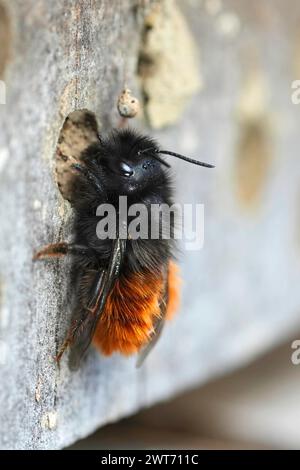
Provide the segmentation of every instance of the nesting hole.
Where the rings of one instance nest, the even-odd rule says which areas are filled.
[[[256,121],[243,123],[240,130],[240,138],[237,149],[236,160],[236,170],[238,197],[244,206],[251,207],[257,206],[261,198],[262,191],[265,185],[265,181],[269,172],[269,166],[271,158],[271,150],[269,130],[267,123],[263,119]]]
[[[262,67],[259,51],[251,48],[243,50],[243,62],[241,87],[237,104],[238,132],[238,139],[236,147],[235,164],[235,178],[237,193],[237,200],[243,208],[256,210],[261,205],[270,172],[273,156],[273,132],[270,95],[270,85]]]
[[[56,176],[58,187],[63,197],[69,201],[72,201],[72,183],[74,175],[74,171],[71,166],[75,162],[80,160],[83,153],[90,145],[98,141],[99,131],[98,125],[95,114],[88,110],[85,109],[81,110],[77,110],[69,114],[65,120],[59,135],[56,151]]]
[[[4,5],[0,3],[0,79],[2,79],[4,75],[6,66],[8,62],[10,53],[11,35],[10,20],[7,11],[4,6]]]

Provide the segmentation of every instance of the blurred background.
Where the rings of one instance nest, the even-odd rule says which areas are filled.
[[[106,426],[92,435],[69,448],[73,450],[80,449],[212,449],[238,450],[249,449],[299,449],[300,434],[298,425],[300,416],[299,397],[300,382],[299,371],[293,364],[289,364],[291,352],[290,343],[285,343],[247,366],[210,382],[204,386],[185,393],[167,402],[157,405],[118,423]]]
[[[300,362],[300,212],[299,116],[300,112],[300,4],[298,0],[109,0],[82,1],[0,0],[0,447],[6,449],[111,448],[300,448],[299,418]],[[204,204],[204,243],[201,251],[184,250],[179,257],[183,281],[182,306],[177,316],[165,329],[164,334],[142,368],[136,371],[134,358],[114,357],[102,358],[93,348],[79,371],[70,373],[65,359],[58,369],[53,359],[69,325],[70,314],[66,300],[69,268],[68,261],[32,265],[32,253],[43,244],[71,238],[72,210],[67,200],[67,163],[60,158],[61,153],[78,159],[83,148],[97,138],[96,131],[104,134],[120,124],[117,99],[127,86],[140,101],[140,113],[128,124],[157,138],[163,147],[217,165],[213,172],[176,161],[173,166],[177,202]]]

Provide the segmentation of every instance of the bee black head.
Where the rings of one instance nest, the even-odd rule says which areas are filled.
[[[115,130],[105,139],[100,139],[97,148],[97,160],[99,165],[102,169],[103,175],[102,181],[108,191],[117,191],[121,194],[129,194],[139,190],[143,190],[151,186],[163,184],[166,178],[166,170],[171,166],[160,156],[164,154],[178,158],[194,164],[211,168],[213,166],[170,151],[160,149],[158,145],[154,140],[147,136],[140,135],[131,129]]]
[[[101,146],[99,162],[103,168],[107,184],[111,190],[116,189],[124,194],[131,193],[137,190],[141,190],[157,182],[159,183],[164,178],[164,168],[170,167],[167,163],[160,159],[158,155],[159,149],[155,141],[148,137],[139,135],[130,129],[114,131],[107,139],[101,141]]]

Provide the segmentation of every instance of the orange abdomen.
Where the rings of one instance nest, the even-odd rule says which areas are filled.
[[[109,296],[102,315],[96,330],[93,341],[94,345],[100,349],[103,354],[109,355],[115,352],[119,352],[125,355],[136,353],[147,343],[153,330],[153,326],[155,319],[161,315],[160,306],[160,300],[164,294],[165,286],[166,285],[162,274],[160,275],[149,272],[147,273],[134,273],[129,277],[121,276],[117,281],[113,290]],[[166,316],[167,319],[171,318],[178,306],[179,300],[179,284],[178,269],[174,262],[170,262],[168,273],[168,302]]]

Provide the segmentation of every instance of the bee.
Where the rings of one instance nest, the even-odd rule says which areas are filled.
[[[57,356],[59,362],[66,349],[70,348],[69,365],[70,369],[76,369],[92,342],[105,356],[116,352],[126,355],[138,353],[138,365],[140,365],[158,340],[166,321],[173,316],[179,305],[180,278],[174,256],[175,250],[175,241],[173,236],[165,237],[161,228],[163,213],[154,221],[150,215],[151,205],[173,204],[172,181],[169,164],[161,155],[168,155],[196,165],[212,168],[213,165],[197,161],[177,153],[161,149],[156,141],[127,128],[114,130],[106,139],[101,137],[83,152],[79,161],[72,164],[74,172],[72,191],[72,204],[74,211],[73,240],[69,243],[61,242],[47,245],[35,254],[34,260],[42,260],[67,256],[72,256],[72,263],[70,280],[73,297],[73,316],[70,328]],[[128,232],[122,237],[118,230],[114,237],[100,238],[97,233],[97,226],[101,218],[97,213],[97,208],[104,204],[110,204],[115,208],[118,220],[121,224],[129,220],[120,220],[119,196],[126,196],[129,206],[139,203],[145,207],[149,216],[148,230],[150,234],[154,224],[158,224],[159,237],[132,238]],[[174,220],[171,219],[171,233],[174,233]]]

